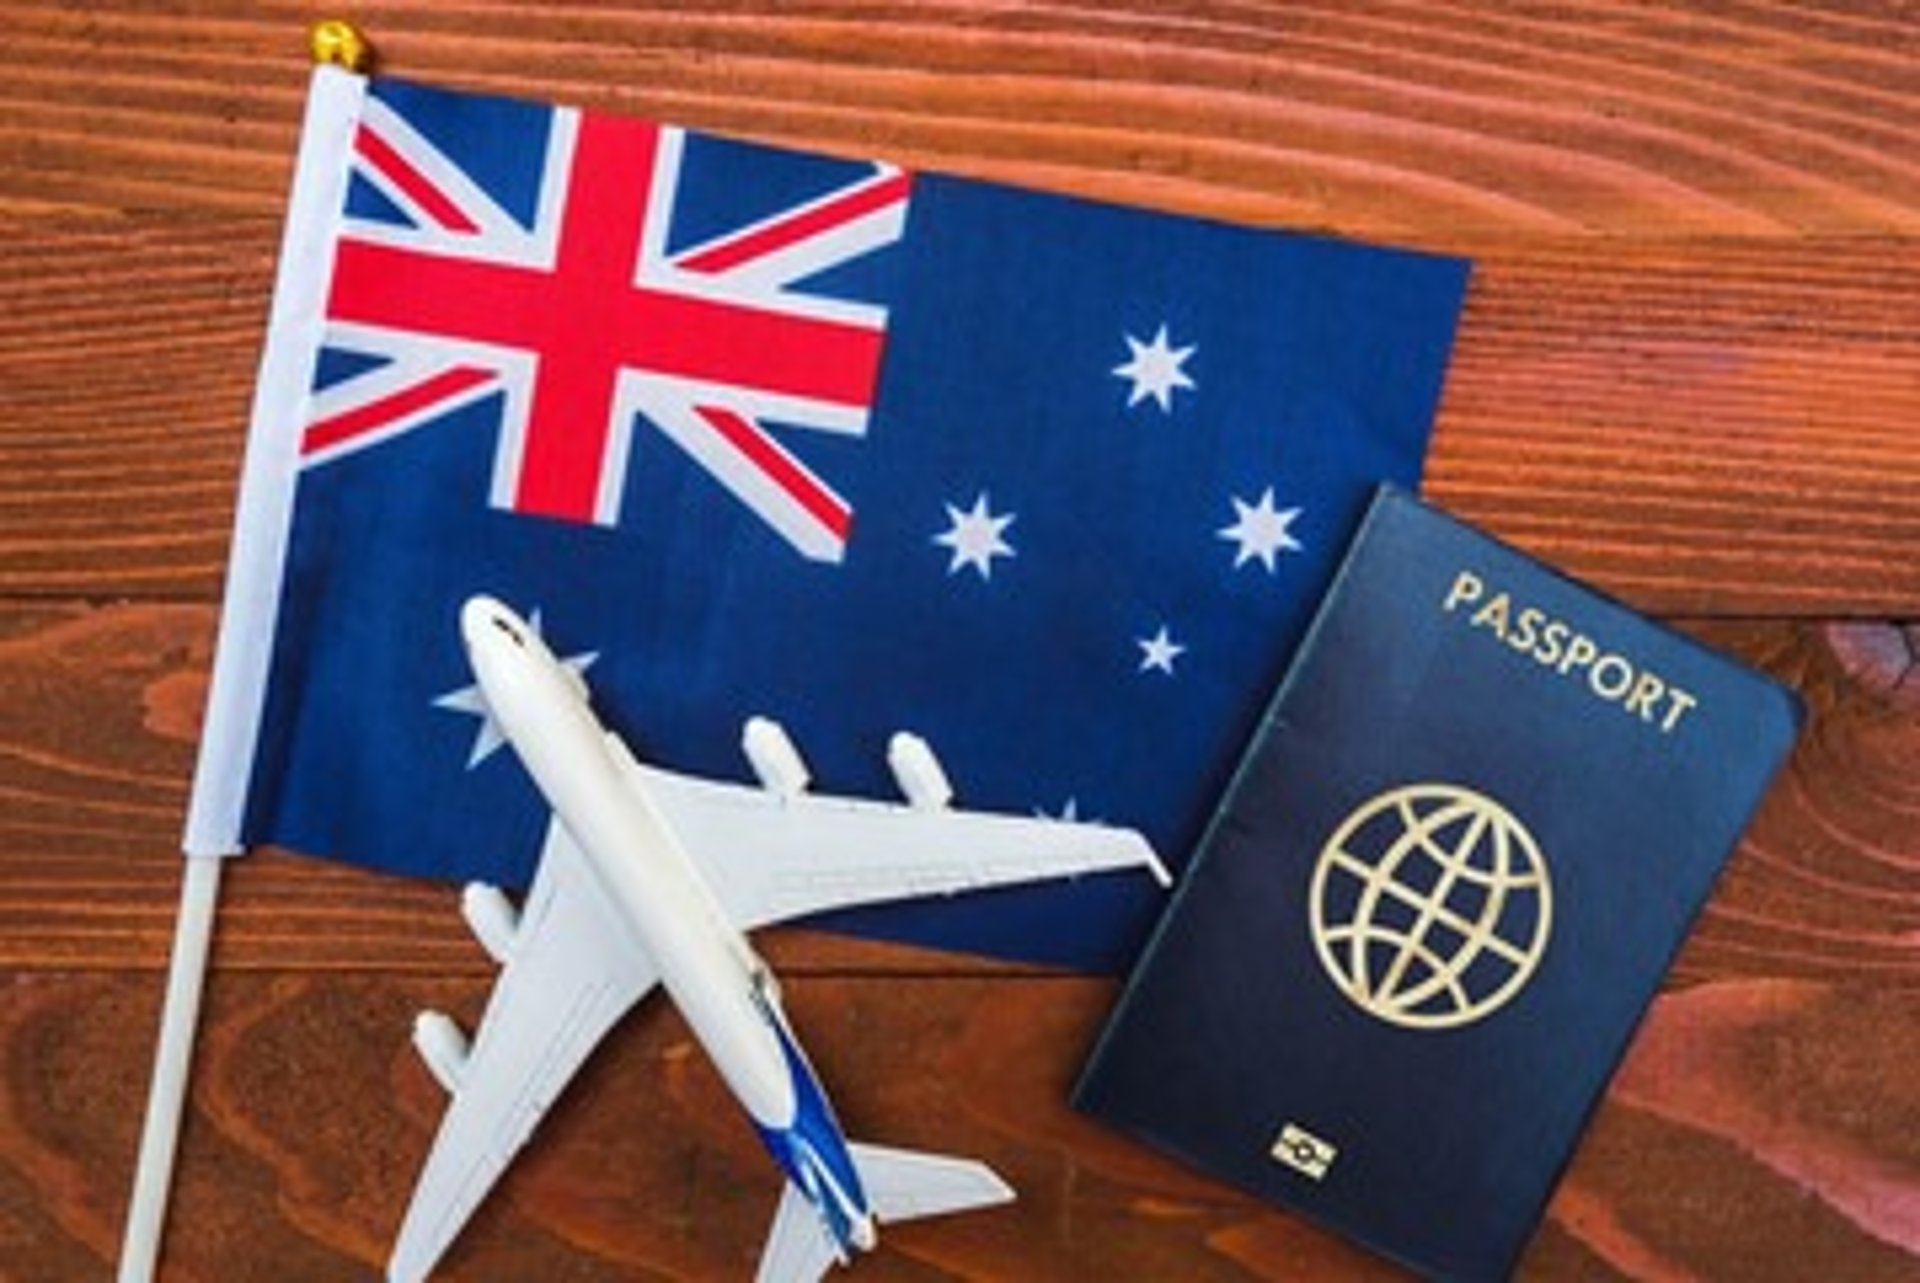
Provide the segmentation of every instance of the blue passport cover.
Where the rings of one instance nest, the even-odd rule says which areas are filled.
[[[1208,1172],[1315,1218],[1432,1277],[1482,1280],[1509,1275],[1633,1029],[1799,727],[1800,709],[1792,692],[1391,488],[1381,489],[1167,913],[1134,972],[1076,1090],[1075,1105]]]

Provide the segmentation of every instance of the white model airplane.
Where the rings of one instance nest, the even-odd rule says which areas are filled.
[[[782,1010],[778,984],[742,934],[759,925],[837,907],[1137,865],[1168,881],[1149,844],[1136,832],[1102,826],[951,811],[947,781],[923,740],[895,735],[888,757],[908,802],[904,805],[811,796],[804,765],[780,728],[761,718],[747,723],[743,745],[763,788],[722,784],[642,766],[591,714],[583,680],[557,661],[533,630],[497,601],[478,596],[464,606],[460,627],[486,705],[555,812],[533,885],[518,913],[496,887],[469,885],[462,906],[475,935],[503,967],[472,1048],[448,1016],[428,1011],[415,1023],[414,1044],[452,1098],[402,1226],[387,1272],[394,1283],[424,1279],[595,1045],[618,1018],[657,983],[671,996],[788,1179],[756,1276],[761,1283],[809,1283],[876,1242],[876,1225],[1010,1200],[1013,1192],[981,1163],[847,1142]]]

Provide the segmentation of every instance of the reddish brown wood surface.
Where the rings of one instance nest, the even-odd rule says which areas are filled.
[[[1312,227],[1473,255],[1477,267],[1428,473],[1431,497],[1795,684],[1813,713],[1805,738],[1737,854],[1584,1141],[1521,1272],[1531,1279],[1897,1280],[1920,1276],[1920,616],[1920,16],[1900,4],[1416,3],[637,5],[380,4],[360,12],[396,73],[616,108],[774,140],[1258,223]],[[178,882],[173,850],[197,731],[240,449],[305,73],[303,7],[282,3],[20,4],[8,6],[0,117],[0,1200],[0,1280],[109,1278],[120,1232]],[[477,1012],[489,977],[446,892],[269,851],[235,868],[226,897],[163,1277],[180,1280],[371,1278],[383,1256],[439,1105],[403,1034],[421,1004]],[[1101,1132],[1061,1103],[1113,986],[815,935],[771,934],[796,1016],[853,1130],[988,1157],[1022,1190],[1011,1211],[901,1229],[857,1278],[1393,1279],[1392,1268]],[[762,1156],[672,1010],[655,1004],[613,1038],[450,1261],[451,1277],[719,1278],[747,1276],[775,1197]]]

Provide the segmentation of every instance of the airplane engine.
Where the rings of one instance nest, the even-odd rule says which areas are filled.
[[[416,1018],[413,1034],[413,1043],[423,1062],[443,1088],[450,1093],[458,1091],[469,1053],[468,1039],[451,1017],[442,1012],[430,1010],[420,1013]]]
[[[954,790],[928,743],[918,736],[905,732],[898,732],[889,740],[888,761],[903,794],[913,807],[924,810],[937,810],[946,807],[952,800]]]
[[[778,724],[764,717],[754,717],[746,723],[742,738],[742,746],[756,775],[764,787],[783,799],[795,798],[807,788],[810,776],[802,758],[786,733]]]
[[[495,963],[505,963],[518,929],[518,913],[506,895],[498,887],[474,881],[465,887],[461,901],[462,914],[472,933]]]

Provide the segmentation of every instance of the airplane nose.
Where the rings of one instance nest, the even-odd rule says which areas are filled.
[[[460,617],[461,634],[467,646],[472,648],[479,638],[494,630],[502,632],[519,644],[520,636],[517,620],[511,611],[495,598],[483,594],[470,597],[462,606]]]

